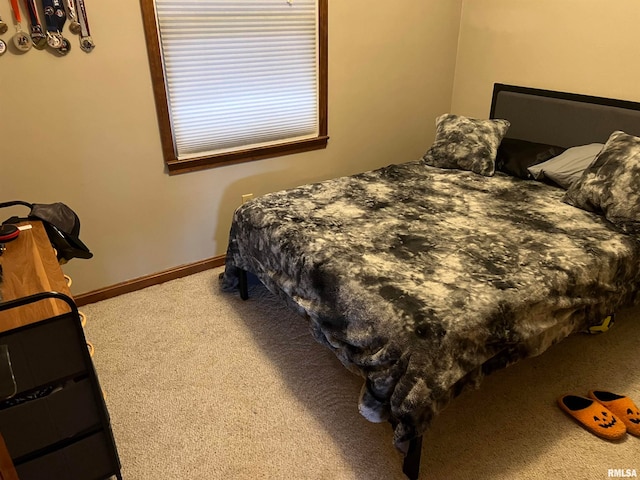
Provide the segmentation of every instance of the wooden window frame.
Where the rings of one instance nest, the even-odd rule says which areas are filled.
[[[187,159],[179,160],[174,149],[161,50],[158,35],[158,28],[155,11],[154,0],[140,0],[149,61],[161,139],[163,156],[170,175],[285,155],[326,148],[328,137],[327,125],[328,83],[328,0],[318,0],[318,112],[319,130],[317,137],[293,141],[284,141],[276,144],[251,148]]]

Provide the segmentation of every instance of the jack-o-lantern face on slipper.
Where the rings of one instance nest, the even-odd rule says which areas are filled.
[[[640,411],[635,411],[634,413],[633,409],[629,408],[626,413],[629,421],[637,425],[640,425]]]
[[[615,414],[608,408],[600,404],[593,399],[574,395],[564,395],[558,399],[559,407],[572,417],[579,423],[592,433],[608,440],[618,440],[624,437],[628,430],[622,421],[619,414]],[[632,405],[628,405],[625,409],[634,407]]]
[[[601,417],[595,416],[593,417],[594,421],[598,422],[598,426],[604,428],[608,428],[612,427],[617,423],[617,419],[613,415],[609,415],[608,412],[602,411],[601,413]]]
[[[619,424],[624,424],[628,433],[640,437],[640,410],[636,404],[627,396],[621,395],[611,392],[603,390],[593,390],[589,392],[589,396],[603,406],[609,414],[609,419],[613,413],[619,421]],[[593,416],[598,415],[597,411],[590,414]]]

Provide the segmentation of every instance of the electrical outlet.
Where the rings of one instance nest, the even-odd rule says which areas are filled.
[[[242,197],[242,202],[243,204],[249,201],[253,198],[253,194],[251,193],[247,193],[249,194],[243,194]]]

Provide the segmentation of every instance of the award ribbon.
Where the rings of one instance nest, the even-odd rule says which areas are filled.
[[[39,16],[35,0],[25,0],[25,2],[30,19],[31,23],[30,26],[31,34],[31,38],[33,42],[35,48],[40,49],[44,49],[47,43],[47,38],[44,33],[42,25]]]
[[[62,32],[66,19],[66,13],[60,0],[42,0],[44,11],[47,30],[47,43],[51,48],[55,49],[58,54],[65,55],[70,51],[70,42],[62,36]]]
[[[23,52],[30,50],[32,46],[32,42],[31,38],[22,31],[20,9],[18,4],[18,0],[11,0],[11,3],[15,21],[16,34],[13,36],[12,40],[14,44],[17,49]]]
[[[65,4],[68,18],[70,22],[69,29],[72,33],[76,34],[80,33],[80,25],[77,20],[77,16],[76,11],[74,0],[65,0]]]
[[[84,51],[88,53],[92,51],[95,46],[93,39],[91,38],[84,0],[76,0],[78,21],[80,25],[80,48]]]

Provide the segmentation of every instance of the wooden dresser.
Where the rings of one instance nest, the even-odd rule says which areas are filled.
[[[3,280],[0,284],[0,365],[2,392],[0,400],[0,432],[20,480],[60,479],[79,480],[121,478],[120,464],[103,395],[88,349],[79,314],[44,228],[39,221],[24,225],[17,239],[6,244],[6,250],[0,258]],[[4,351],[8,351],[11,368],[9,369]],[[12,372],[15,388],[9,393],[11,382]]]

